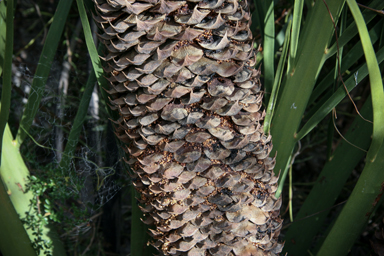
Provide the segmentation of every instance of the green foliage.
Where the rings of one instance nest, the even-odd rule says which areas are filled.
[[[370,143],[370,139],[372,128],[372,124],[363,120],[359,117],[356,117],[353,123],[345,136],[345,141],[341,141],[341,143],[333,153],[331,158],[324,166],[306,200],[295,217],[298,221],[291,224],[285,235],[286,241],[295,241],[295,243],[288,242],[285,250],[294,253],[303,253],[303,248],[308,248],[316,234],[321,228],[337,199],[345,183],[360,160],[365,154],[364,150],[367,150]],[[372,118],[372,105],[368,98],[367,101],[361,110],[361,114],[368,118]]]
[[[34,194],[33,191],[27,188],[29,172],[20,154],[19,148],[13,139],[12,135],[8,126],[6,126],[4,135],[2,155],[3,160],[0,169],[1,179],[5,187],[9,197],[13,205],[21,220],[23,221],[25,230],[29,237],[30,242],[40,255],[52,254],[53,251],[56,251],[57,255],[61,255],[65,254],[61,243],[54,234],[54,232],[51,228],[46,225],[48,219],[39,212],[39,207],[37,201],[37,195]],[[21,243],[29,243],[24,241]],[[53,234],[52,237],[48,234]]]
[[[3,232],[0,232],[0,251],[5,255],[18,255],[35,256],[36,254],[33,248],[28,236],[20,219],[16,211],[2,182],[0,182],[0,201],[2,209],[0,211],[0,220],[7,220],[5,221],[0,221],[0,230]]]
[[[71,210],[77,213],[75,217],[65,215],[66,209],[58,205],[64,205],[67,200],[78,200],[78,194],[73,193],[73,189],[70,187],[74,185],[68,183],[69,179],[74,180],[74,178],[60,175],[60,169],[59,169],[51,164],[44,167],[39,166],[41,173],[39,173],[39,177],[33,175],[29,177],[29,181],[26,187],[27,191],[31,191],[34,196],[30,203],[31,212],[37,212],[37,216],[30,216],[32,222],[27,219],[26,221],[27,225],[36,226],[38,222],[40,225],[46,225],[52,222],[61,223],[65,231],[67,231],[83,221],[86,217],[87,213],[81,210],[79,206],[72,204]],[[76,184],[77,185],[76,189],[81,191],[82,187],[81,181]],[[52,200],[56,203],[51,203]]]
[[[60,1],[57,7],[54,20],[49,30],[43,49],[32,85],[31,91],[21,121],[17,136],[17,142],[20,146],[27,136],[26,132],[30,129],[34,118],[37,112],[48,76],[62,33],[72,2],[72,0],[60,0]]]
[[[2,74],[4,62],[4,58],[6,41],[6,6],[4,1],[1,1],[0,4],[0,47],[0,75]]]
[[[1,185],[3,190],[7,192],[11,202],[17,214],[9,216],[10,212],[9,208],[0,208],[0,217],[20,219],[18,223],[13,220],[12,225],[4,226],[4,230],[19,230],[17,237],[10,235],[7,243],[1,244],[1,249],[6,255],[13,255],[19,250],[9,246],[15,246],[13,241],[17,238],[20,243],[24,244],[23,253],[17,255],[66,255],[65,251],[51,223],[61,222],[60,228],[65,232],[71,232],[75,226],[88,222],[89,214],[88,210],[94,205],[85,207],[81,203],[76,205],[73,201],[79,199],[79,191],[83,190],[85,177],[79,175],[76,171],[72,171],[77,142],[85,120],[88,107],[95,82],[95,76],[91,74],[80,104],[80,109],[70,134],[71,143],[67,143],[67,147],[63,155],[68,157],[65,165],[58,165],[54,162],[42,165],[36,152],[36,147],[54,152],[53,148],[41,145],[31,135],[29,131],[40,104],[40,100],[44,95],[49,73],[66,23],[65,21],[71,6],[68,1],[60,1],[51,26],[48,33],[32,84],[32,89],[22,117],[17,140],[13,137],[7,124],[11,98],[11,75],[13,36],[12,15],[7,15],[12,19],[7,21],[7,32],[12,31],[5,36],[5,29],[0,32],[1,36],[7,43],[7,48],[0,47],[0,56],[6,56],[6,61],[1,64],[2,70],[7,71],[3,76],[2,91],[2,105],[1,124],[6,127],[4,135],[4,144],[1,151],[3,160],[0,167]],[[102,188],[106,179],[111,175],[102,168],[98,168],[98,189]],[[32,142],[32,149],[29,145],[27,149],[20,148],[21,144],[29,144],[28,135]],[[1,21],[3,17],[5,5],[2,1],[0,5]],[[8,1],[8,12],[13,9],[12,1]],[[32,40],[24,49],[28,48],[36,40]],[[26,160],[27,166],[21,156],[22,151]],[[0,26],[6,23],[0,21]],[[4,129],[0,129],[2,136]],[[83,161],[90,161],[79,157]],[[22,221],[24,228],[20,227]],[[31,251],[33,246],[35,252]],[[27,241],[19,240],[23,238]]]
[[[348,5],[356,22],[363,48],[369,73],[373,112],[373,124],[372,141],[366,156],[366,164],[356,185],[348,201],[341,212],[320,249],[317,255],[346,255],[359,234],[368,221],[383,192],[384,173],[382,169],[384,165],[384,148],[383,144],[384,134],[384,95],[382,78],[375,52],[372,45],[365,22],[356,2],[353,0],[347,0]]]
[[[383,35],[383,24],[376,11],[384,7],[383,1],[371,1],[367,4],[368,8],[358,7],[355,0],[341,1],[322,1],[293,1],[293,14],[286,12],[293,21],[291,33],[287,33],[284,23],[276,29],[278,35],[285,34],[285,44],[290,38],[291,42],[289,57],[285,52],[286,45],[278,50],[282,54],[275,72],[281,73],[281,63],[287,62],[283,77],[276,76],[272,91],[278,91],[278,96],[273,92],[268,105],[264,128],[267,132],[270,125],[274,146],[273,156],[277,153],[275,172],[280,174],[280,186],[275,196],[281,195],[287,185],[288,197],[283,194],[290,213],[294,213],[293,223],[288,225],[283,237],[286,241],[284,252],[294,255],[316,255],[317,250],[320,255],[346,255],[366,225],[371,214],[379,206],[378,199],[382,190],[381,183],[384,179],[378,168],[381,164],[381,130],[384,126],[380,123],[384,117],[382,73],[378,68],[383,60],[383,45],[378,41]],[[324,143],[319,137],[327,138],[328,148],[323,156],[327,160],[321,172],[307,171],[311,178],[297,183],[312,186],[311,180],[317,180],[308,195],[309,190],[304,192],[294,182],[301,178],[295,175],[301,162],[310,159],[300,160],[300,152],[313,150]],[[354,114],[355,120],[345,135],[335,136],[341,123],[337,118],[348,102],[353,102],[352,110],[365,103],[361,113],[362,118]],[[364,157],[366,162],[364,170],[359,179],[353,178],[356,186],[351,195],[343,195],[347,179],[352,179],[351,174],[358,165],[363,166]],[[329,224],[330,214],[338,216],[333,207],[346,197],[348,201],[328,234],[321,231]],[[367,98],[364,87],[371,87],[372,98]],[[289,172],[293,180],[286,184],[285,179]],[[341,120],[350,120],[343,112]],[[315,238],[320,235],[327,237],[323,240]],[[260,14],[260,10],[255,15],[262,17],[266,12]],[[371,121],[373,116],[373,134]],[[283,8],[277,4],[275,8]],[[335,32],[336,27],[341,29]],[[343,9],[342,19],[340,14]]]
[[[52,256],[52,241],[50,240],[45,240],[41,237],[43,237],[43,231],[44,225],[48,225],[48,218],[40,214],[37,215],[28,213],[27,211],[25,218],[21,219],[24,224],[25,228],[31,230],[33,235],[34,239],[32,243],[33,248],[37,254],[42,255]],[[37,210],[37,206],[32,205],[34,202],[33,200],[31,201],[31,207],[35,207],[34,211],[35,210]]]
[[[333,25],[331,19],[323,19],[329,15],[326,7],[322,4],[318,2],[312,11],[311,15],[303,28],[302,35],[299,42],[297,57],[292,61],[283,84],[280,98],[277,104],[271,127],[271,133],[274,139],[274,148],[273,155],[278,148],[279,152],[276,159],[275,173],[283,172],[281,181],[284,181],[287,173],[288,160],[293,151],[294,146],[297,142],[296,135],[309,98],[314,87],[321,60],[330,38],[333,32]],[[329,2],[329,7],[330,11],[334,17],[338,17],[344,2],[343,0]],[[309,29],[312,27],[317,27],[316,24],[323,24],[317,29]],[[282,190],[281,185],[277,192],[278,197]],[[285,125],[289,122],[289,126]]]
[[[3,4],[0,6],[2,14],[6,13],[6,29],[1,32],[2,35],[0,37],[5,38],[5,45],[4,52],[0,56],[4,56],[4,60],[2,66],[4,71],[3,78],[3,85],[1,97],[0,120],[0,150],[2,147],[2,145],[4,130],[8,119],[11,100],[10,98],[11,94],[12,61],[13,45],[13,18],[14,0],[7,1],[6,12],[4,12],[5,7]],[[0,157],[0,167],[1,165],[1,155]]]

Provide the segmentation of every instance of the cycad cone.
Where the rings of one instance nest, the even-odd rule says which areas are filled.
[[[155,0],[95,0],[97,14],[94,18],[103,31],[99,36],[109,52],[103,58],[106,63],[105,68],[111,87],[109,91],[112,108],[119,111],[121,117],[116,122],[116,135],[124,143],[131,159],[129,163],[135,174],[134,185],[141,194],[140,203],[147,216],[146,223],[155,225],[157,230],[150,230],[154,239],[153,245],[164,255],[221,255],[277,255],[283,247],[277,241],[282,222],[278,215],[282,200],[274,198],[277,179],[273,174],[274,160],[268,156],[272,148],[271,137],[264,135],[262,125],[264,112],[260,111],[262,94],[258,71],[252,68],[255,62],[255,54],[252,45],[252,34],[249,28],[250,18],[248,3],[243,0],[199,0],[177,1]]]

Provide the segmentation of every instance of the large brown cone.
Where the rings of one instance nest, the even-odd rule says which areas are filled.
[[[271,137],[263,134],[262,121],[265,113],[260,111],[262,96],[259,79],[259,71],[252,68],[255,62],[255,55],[252,45],[252,34],[249,28],[250,16],[246,0],[195,0],[179,1],[157,0],[95,0],[98,15],[94,17],[104,32],[99,37],[109,51],[103,58],[107,63],[105,70],[111,83],[110,95],[112,108],[119,111],[120,119],[116,121],[116,135],[126,146],[126,151],[131,157],[129,163],[135,173],[134,185],[141,194],[140,202],[147,219],[143,222],[156,225],[156,230],[151,230],[155,246],[162,255],[242,255],[277,255],[283,247],[277,241],[282,222],[278,215],[282,200],[274,198],[277,179],[273,174],[274,160],[268,156],[272,148]]]

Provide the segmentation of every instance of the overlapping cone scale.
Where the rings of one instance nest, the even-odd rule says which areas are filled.
[[[145,223],[155,225],[156,230],[150,230],[155,245],[161,255],[217,256],[234,255],[248,256],[279,255],[283,245],[277,242],[282,222],[279,216],[281,200],[274,197],[277,180],[273,173],[274,159],[268,156],[272,148],[271,137],[264,134],[262,125],[264,113],[261,109],[262,94],[258,71],[252,68],[255,62],[255,53],[252,46],[252,34],[249,28],[250,18],[247,1],[241,0],[192,0],[180,1],[158,0],[94,0],[96,7],[95,20],[101,29],[99,37],[108,50],[102,58],[105,62],[104,68],[111,85],[109,91],[111,108],[120,112],[120,118],[115,121],[115,133],[125,145],[125,150],[130,156],[129,164],[134,172],[133,183],[141,195],[139,201],[146,216]]]

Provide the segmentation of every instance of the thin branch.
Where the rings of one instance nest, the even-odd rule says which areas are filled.
[[[331,18],[332,22],[335,32],[335,36],[337,47],[337,55],[336,53],[338,68],[338,74],[339,78],[342,83],[347,94],[355,109],[355,110],[360,117],[365,121],[372,123],[373,122],[369,120],[364,118],[360,113],[355,103],[350,95],[342,77],[342,75],[340,71],[341,70],[340,61],[340,57],[339,55],[340,51],[338,38],[336,25],[332,14],[330,11],[328,6],[325,0],[323,0],[324,3]]]
[[[336,113],[336,109],[334,107],[332,110],[332,117],[333,125],[335,129],[342,139],[349,144],[354,147],[362,151],[367,153],[368,151],[365,150],[355,145],[347,140],[341,133],[337,127],[335,120],[336,119],[337,119]]]
[[[359,6],[366,9],[370,10],[379,14],[380,15],[384,15],[384,10],[380,10],[374,9],[364,5],[357,3],[358,5]]]

